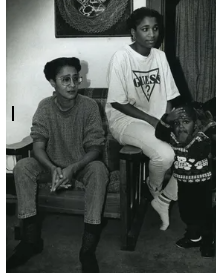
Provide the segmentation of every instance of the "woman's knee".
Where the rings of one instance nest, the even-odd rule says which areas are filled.
[[[151,161],[155,163],[160,164],[166,169],[169,169],[172,165],[174,160],[175,154],[173,150],[170,146],[166,146],[165,148],[158,150],[157,149],[157,153],[153,158],[152,156]]]
[[[90,174],[94,176],[94,183],[106,184],[108,183],[108,179],[109,173],[104,163],[100,161],[94,161],[90,163],[89,162],[88,166]]]
[[[98,174],[108,175],[108,171],[105,165],[102,161],[94,161],[90,163],[89,164],[89,165],[91,172]]]
[[[13,170],[14,176],[19,176],[21,173],[22,175],[25,174],[26,172],[30,172],[33,175],[38,175],[39,171],[39,164],[36,159],[28,157],[22,159],[17,162]]]

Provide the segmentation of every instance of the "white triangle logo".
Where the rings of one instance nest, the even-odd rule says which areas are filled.
[[[147,100],[149,101],[150,99],[156,83],[159,84],[160,84],[159,68],[158,68],[147,71],[133,71],[134,75],[135,75],[134,82],[135,87],[141,87],[142,90]]]

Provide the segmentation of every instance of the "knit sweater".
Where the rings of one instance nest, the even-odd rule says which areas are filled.
[[[61,111],[55,102],[55,96],[46,98],[41,101],[33,117],[31,132],[31,136],[34,142],[42,141],[46,143],[46,152],[49,158],[54,165],[64,168],[82,159],[83,157],[88,151],[93,150],[101,151],[105,141],[103,128],[98,106],[94,100],[85,96],[78,94],[76,100],[75,105],[67,111]]]
[[[185,144],[179,143],[170,125],[166,123],[167,113],[161,119],[157,125],[155,133],[156,137],[171,144],[171,145],[175,152],[175,157],[173,167],[173,175],[178,181],[183,182],[195,183],[196,182],[203,182],[210,179],[212,174],[209,165],[209,157],[211,150],[211,141],[209,137],[203,132],[201,130],[194,132],[189,141]]]

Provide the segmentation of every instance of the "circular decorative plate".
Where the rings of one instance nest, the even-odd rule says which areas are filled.
[[[124,13],[128,4],[129,0],[57,0],[57,4],[60,13],[65,22],[74,28],[80,31],[83,31],[87,33],[99,33],[105,31],[110,28],[118,22]]]

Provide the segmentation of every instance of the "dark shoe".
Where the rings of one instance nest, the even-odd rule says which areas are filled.
[[[41,229],[38,221],[38,217],[37,216],[33,216],[22,220],[23,224],[23,233],[21,242],[18,244],[14,251],[14,254],[7,260],[6,265],[8,269],[16,267],[21,265],[28,261],[31,257],[43,251],[43,241],[41,238]]]
[[[95,253],[97,245],[99,240],[99,236],[96,235],[85,231],[83,235],[82,244],[82,246],[79,255],[79,259],[82,265],[82,272],[85,273],[99,273],[99,268],[96,257]]]
[[[211,258],[215,256],[215,244],[213,240],[212,243],[208,244],[202,244],[200,248],[201,256],[205,258]]]
[[[194,242],[189,239],[190,238],[185,237],[181,239],[176,242],[176,246],[180,248],[184,248],[184,249],[196,247],[200,247],[201,245],[201,240],[197,242]]]
[[[82,273],[99,273],[99,268],[95,254],[96,253],[82,253],[80,250],[80,253],[79,258],[82,265]]]
[[[15,251],[13,255],[7,260],[6,264],[6,268],[9,269],[14,268],[18,266],[22,265],[28,261],[31,257],[37,254],[42,252],[43,248],[43,241],[44,240],[40,239],[37,244],[33,244],[23,241],[20,242],[15,249]]]

